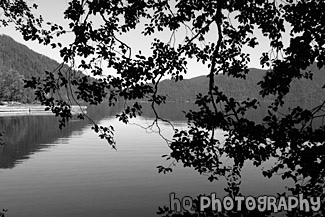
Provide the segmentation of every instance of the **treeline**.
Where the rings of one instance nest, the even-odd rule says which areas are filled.
[[[0,101],[16,101],[24,103],[36,103],[34,90],[28,88],[24,88],[24,79],[27,80],[33,77],[39,78],[44,78],[46,71],[58,73],[59,63],[48,57],[38,53],[30,49],[26,46],[17,42],[7,35],[0,35]],[[67,92],[62,87],[59,93],[49,93],[49,97],[68,99]],[[77,87],[72,86],[70,91],[74,92],[77,91]],[[65,64],[62,68],[63,72],[69,69]],[[88,83],[92,83],[94,79],[92,77],[88,78]],[[80,98],[79,103],[83,102]]]
[[[223,91],[228,96],[230,96],[238,100],[245,100],[248,98],[253,98],[262,99],[259,93],[261,89],[257,83],[261,81],[266,71],[264,70],[252,68],[247,75],[245,80],[226,76],[222,74],[215,76],[215,83],[219,90]],[[172,80],[165,80],[161,82],[158,91],[162,95],[166,95],[167,101],[195,101],[197,93],[205,94],[208,92],[209,82],[207,76],[200,76],[190,79],[186,79],[179,82],[176,82]],[[286,97],[285,97],[287,101],[317,101],[323,98],[325,94],[325,89],[323,88],[325,81],[325,69],[319,70],[315,64],[308,68],[313,74],[312,80],[302,78],[301,80],[295,79],[292,83],[290,91]],[[263,100],[273,99],[270,96]]]
[[[30,103],[35,102],[35,96],[33,90],[23,88],[24,84],[23,79],[28,79],[33,76],[38,77],[42,77],[45,71],[52,71],[58,67],[59,63],[45,56],[33,51],[26,46],[15,41],[11,37],[4,35],[0,35],[0,101],[19,101],[25,103]],[[239,100],[244,100],[248,98],[261,98],[259,95],[260,88],[257,84],[264,76],[266,70],[255,69],[251,69],[245,80],[235,78],[222,75],[215,76],[215,85],[227,95]],[[187,79],[177,82],[170,80],[165,80],[160,83],[158,93],[167,96],[167,101],[195,101],[197,93],[208,93],[208,80],[207,76],[200,76],[191,79]],[[325,93],[323,86],[325,81],[325,69],[319,70],[315,64],[309,68],[313,73],[313,80],[302,79],[293,81],[290,92],[286,98],[289,101],[304,101],[309,100],[316,101],[322,98]],[[64,92],[60,95],[64,96]]]
[[[31,103],[35,101],[34,92],[30,89],[25,89],[23,80],[31,78],[32,76],[39,77],[43,75],[46,70],[49,71],[53,70],[58,67],[59,63],[45,56],[35,52],[30,49],[26,46],[15,41],[11,37],[4,35],[0,35],[0,101],[17,101],[25,103]]]
[[[28,102],[26,94],[24,94],[24,85],[23,81],[25,76],[21,74],[15,70],[11,69],[7,69],[4,67],[0,69],[0,100],[5,101],[15,101]]]

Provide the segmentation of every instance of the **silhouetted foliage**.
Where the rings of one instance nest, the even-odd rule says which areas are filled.
[[[75,41],[60,50],[62,60],[73,68],[89,71],[93,75],[101,77],[95,81],[83,74],[77,74],[72,70],[49,72],[42,78],[33,78],[26,83],[26,87],[36,89],[36,98],[54,111],[61,114],[64,121],[68,121],[70,117],[68,102],[62,99],[56,100],[45,95],[63,88],[74,88],[78,89],[71,96],[97,105],[107,99],[111,106],[121,97],[134,103],[127,107],[118,116],[119,120],[128,123],[129,119],[141,114],[140,100],[148,98],[156,117],[153,124],[167,120],[161,119],[156,111],[156,106],[165,103],[166,96],[159,94],[159,84],[164,77],[177,81],[182,80],[188,66],[187,61],[192,58],[206,66],[208,78],[208,93],[197,93],[196,100],[199,110],[187,112],[188,130],[176,130],[172,141],[166,141],[171,149],[170,158],[209,176],[210,181],[223,177],[239,176],[245,161],[252,161],[256,167],[271,158],[278,160],[272,169],[262,171],[267,178],[282,172],[282,179],[292,179],[296,185],[291,191],[295,194],[301,193],[312,196],[324,196],[325,158],[325,124],[315,127],[313,123],[317,119],[324,119],[325,99],[321,98],[318,106],[309,109],[298,107],[292,108],[285,113],[278,111],[282,107],[295,79],[312,80],[314,72],[310,66],[315,63],[319,69],[323,68],[325,60],[324,22],[325,4],[323,0],[294,0],[272,1],[268,0],[164,1],[157,0],[137,1],[114,1],[70,0],[63,17],[69,22],[68,28],[51,23],[42,23],[42,19],[36,18],[24,1],[4,0],[0,5],[5,11],[4,25],[13,20],[26,40],[37,40],[41,43],[55,47],[61,47],[60,36],[72,32]],[[247,64],[250,60],[249,54],[243,52],[244,47],[255,48],[259,43],[259,39],[255,37],[254,30],[259,30],[269,39],[271,51],[265,51],[260,58],[262,66],[269,68],[263,78],[258,82],[260,98],[248,99],[241,101],[229,96],[217,86],[215,80],[220,74],[238,79],[245,79],[249,71]],[[131,34],[133,29],[140,29],[142,36],[151,43],[151,54],[133,53],[132,46],[123,41],[123,35]],[[245,113],[260,108],[260,99],[271,96],[272,101],[262,123],[257,123],[246,118]],[[94,129],[114,147],[113,128],[94,125]],[[228,132],[225,141],[219,141],[215,134],[216,128]],[[116,72],[118,76],[104,74],[101,64],[103,60],[108,68]],[[159,38],[160,30],[169,33],[171,37],[166,42]],[[221,160],[222,155],[233,160],[233,165],[225,166]],[[287,48],[283,40],[287,28],[290,41]],[[160,172],[171,171],[171,167],[159,167]],[[81,58],[80,64],[75,62],[76,57]],[[186,33],[176,34],[184,28]],[[94,16],[97,23],[93,25]]]
[[[0,217],[5,217],[5,213],[9,210],[5,209],[2,209],[2,211],[0,211]]]

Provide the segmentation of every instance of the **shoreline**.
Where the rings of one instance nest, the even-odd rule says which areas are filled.
[[[30,115],[48,115],[55,114],[50,111],[45,111],[45,108],[48,106],[38,105],[30,105],[22,104],[20,105],[0,105],[0,117],[5,116],[11,116]],[[82,106],[72,105],[71,108],[71,113],[74,114],[81,113],[82,111],[86,113],[87,111],[87,106]]]

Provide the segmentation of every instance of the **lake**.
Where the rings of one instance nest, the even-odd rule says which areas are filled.
[[[117,216],[121,217],[132,216],[157,216],[158,206],[169,206],[169,194],[174,192],[177,198],[184,196],[190,196],[194,198],[200,194],[210,194],[216,192],[221,198],[226,194],[222,188],[226,187],[224,180],[212,183],[191,168],[183,168],[179,163],[170,174],[158,174],[156,167],[160,165],[166,166],[170,163],[160,156],[170,153],[168,147],[164,140],[156,133],[148,132],[135,124],[146,126],[152,122],[153,114],[149,112],[149,105],[144,106],[145,114],[128,125],[118,122],[114,116],[122,109],[120,105],[111,109],[106,106],[90,107],[88,113],[96,123],[114,126],[117,145],[117,151],[113,150],[104,140],[100,140],[92,130],[89,121],[72,120],[66,128],[59,130],[57,119],[53,116],[28,116],[6,117],[0,118],[0,132],[5,131],[4,141],[6,145],[0,147],[0,210],[7,209],[6,217],[22,216],[35,217],[59,217]],[[241,187],[243,195],[276,195],[276,193],[285,191],[285,184],[279,176],[268,180],[263,177],[260,170],[247,163],[244,168]],[[177,127],[186,127],[185,120],[181,112],[195,107],[191,104],[173,103],[160,109],[161,114],[172,120]],[[171,138],[172,130],[168,125],[161,123],[164,136]],[[218,130],[217,135],[222,138],[224,133]]]

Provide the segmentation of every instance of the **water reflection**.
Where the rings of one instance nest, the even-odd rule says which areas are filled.
[[[51,144],[61,138],[61,143],[64,143],[64,138],[68,138],[73,133],[77,135],[86,127],[91,124],[88,119],[80,120],[75,118],[69,122],[67,126],[61,130],[59,129],[58,118],[51,115],[43,115],[39,116],[31,115],[23,116],[0,117],[0,132],[4,133],[3,140],[6,145],[0,146],[0,168],[13,168],[17,163],[21,163],[23,159],[28,159],[31,154],[43,150]],[[115,115],[123,108],[121,103],[116,106],[117,107],[110,108],[106,105],[88,107],[88,115],[96,122],[106,117]]]
[[[64,143],[64,138],[68,138],[72,133],[77,135],[79,133],[90,124],[89,120],[83,120],[75,119],[71,120],[67,126],[61,130],[58,127],[58,119],[54,116],[26,116],[0,117],[0,132],[4,132],[4,137],[3,139],[6,144],[5,146],[0,146],[0,168],[13,168],[17,163],[21,163],[23,159],[28,159],[31,154],[43,150],[51,144],[61,138],[61,143]],[[160,117],[171,121],[176,125],[182,125],[186,120],[184,112],[188,112],[190,110],[196,110],[199,108],[193,103],[189,103],[170,102],[170,103],[161,105],[157,107],[157,111]],[[123,109],[124,102],[120,102],[114,107],[110,107],[106,104],[95,106],[88,106],[88,115],[96,122],[97,122],[107,117],[113,117]],[[260,122],[267,113],[267,104],[262,104],[261,109],[248,111],[247,118],[257,122]],[[151,120],[155,118],[154,112],[152,111],[151,104],[143,102],[142,105],[143,112],[142,117],[148,120],[149,125]],[[298,105],[305,107],[313,106],[313,103],[307,102],[297,102],[286,105],[282,110],[285,112],[290,107]],[[315,120],[316,125],[322,124],[322,120]]]
[[[168,196],[170,192],[177,192],[177,194],[189,194],[193,195],[215,191],[217,184],[207,183],[206,177],[202,177],[194,171],[177,167],[174,174],[166,175],[158,174],[156,166],[167,162],[160,156],[168,152],[168,148],[156,134],[147,134],[139,127],[120,123],[111,115],[99,121],[99,124],[107,125],[112,124],[116,128],[117,151],[111,150],[105,141],[98,139],[97,135],[88,126],[79,131],[80,136],[72,132],[69,138],[63,140],[69,144],[62,144],[62,137],[53,142],[53,147],[44,152],[36,152],[21,164],[16,164],[15,169],[0,169],[0,208],[9,209],[8,216],[30,216],[39,217],[74,216],[79,217],[94,216],[98,217],[111,216],[154,216],[159,205],[168,204]],[[144,125],[146,121],[141,117],[137,123]],[[205,189],[194,189],[196,185],[204,185]]]
[[[215,192],[224,197],[224,181],[210,183],[207,178],[188,168],[177,165],[172,174],[165,175],[157,174],[156,166],[169,164],[160,155],[169,153],[169,149],[159,136],[155,134],[149,134],[137,126],[126,126],[115,119],[115,115],[121,111],[124,103],[120,103],[115,108],[110,108],[106,105],[88,108],[88,113],[94,121],[104,125],[112,125],[116,128],[117,151],[111,151],[105,141],[99,139],[91,129],[87,120],[83,121],[73,120],[64,130],[59,130],[56,118],[52,116],[28,116],[0,118],[1,131],[6,131],[5,138],[6,145],[1,147],[0,160],[0,167],[13,169],[0,169],[1,180],[0,185],[0,209],[4,208],[9,209],[8,216],[32,216],[37,217],[76,216],[80,217],[87,216],[155,216],[158,206],[169,205],[168,197],[171,192],[175,192],[178,198],[189,195],[194,197],[200,194],[208,194]],[[247,162],[242,175],[242,194],[247,195],[273,195],[284,190],[284,184],[279,176],[265,180],[260,171]],[[159,115],[170,120],[182,127],[186,126],[183,111],[193,110],[197,109],[194,104],[186,103],[171,103],[158,108]],[[144,126],[155,118],[148,103],[142,103],[144,114],[135,122]],[[252,112],[251,118],[263,117],[266,113],[260,113]],[[173,135],[169,127],[163,130],[166,136]]]

